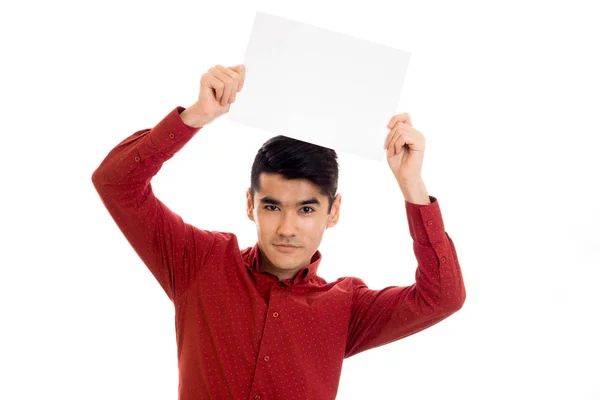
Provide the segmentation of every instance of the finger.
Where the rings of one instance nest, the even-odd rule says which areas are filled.
[[[392,139],[394,135],[394,131],[392,130],[390,130],[390,131],[386,137],[386,139],[384,145],[384,149],[387,149],[391,140]]]
[[[241,64],[230,68],[239,74],[238,88],[236,90],[241,91],[245,82],[246,68],[244,64]]]
[[[400,150],[404,144],[404,140],[403,135],[401,131],[396,130],[394,131],[395,133],[393,138],[390,142],[390,144],[388,147],[388,156],[395,155],[393,154],[397,154],[401,151]]]
[[[227,68],[217,64],[216,68],[220,71],[226,74],[233,79],[230,86],[230,95],[227,100],[229,104],[234,102],[236,97],[237,89],[239,86],[240,74],[231,67]]]
[[[412,127],[412,123],[410,117],[407,113],[403,113],[401,114],[395,115],[390,121],[388,124],[388,128],[393,129],[397,122],[402,122],[407,124]]]
[[[394,144],[394,154],[399,154],[402,152],[402,148],[405,146],[406,142],[404,135],[400,134]]]
[[[401,122],[406,124],[410,126],[412,126],[412,122],[410,117],[408,113],[404,113],[396,115],[390,120],[390,125],[392,125],[392,129],[397,122]]]
[[[230,97],[233,79],[227,73],[223,72],[219,69],[219,66],[216,66],[212,69],[213,75],[223,82],[224,86],[223,90],[223,94],[220,100],[222,106],[228,103],[229,97]]]
[[[212,74],[208,74],[208,79],[211,86],[215,91],[215,98],[218,102],[223,96],[225,86],[223,82],[216,77],[211,73]]]
[[[234,80],[228,73],[226,68],[221,65],[217,65],[214,67],[215,71],[214,72],[216,77],[222,81],[225,86],[223,88],[223,95],[221,98],[221,105],[225,105],[229,103],[229,99],[231,96],[232,88]]]
[[[385,150],[386,148],[388,157],[392,154],[393,148],[392,146],[397,137],[397,131],[393,130],[392,130],[388,136],[386,143]]]
[[[393,129],[390,129],[390,132],[387,137],[386,140],[384,147],[384,149],[389,147],[393,138],[394,138],[395,134],[401,130],[402,130],[402,126],[400,126],[396,125]]]

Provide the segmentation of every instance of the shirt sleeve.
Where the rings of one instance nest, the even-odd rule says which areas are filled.
[[[369,289],[362,279],[354,278],[355,282],[345,359],[363,351],[393,342],[423,330],[443,320],[461,308],[466,298],[466,293],[454,243],[445,230],[438,202],[435,197],[429,196],[431,203],[424,205],[405,202],[410,234],[413,241],[413,250],[418,263],[415,276],[415,283],[410,286],[390,286],[380,290]]]
[[[179,114],[186,108],[178,106],[162,119],[154,128],[137,131],[122,141],[110,151],[92,175],[92,182],[104,205],[116,224],[135,251],[157,280],[170,299],[174,301],[176,295],[186,289],[197,273],[196,269],[202,264],[218,233],[199,229],[187,223],[177,214],[171,210],[155,196],[150,181],[158,173],[164,162],[174,156],[201,128],[195,128],[185,124]]]

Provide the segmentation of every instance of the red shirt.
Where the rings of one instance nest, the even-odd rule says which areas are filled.
[[[335,399],[344,359],[364,351],[396,341],[436,324],[461,308],[466,294],[454,244],[446,233],[437,199],[430,195],[431,204],[421,206],[404,201],[417,264],[415,284],[406,287],[390,286],[380,290],[372,290],[358,277],[344,277],[328,283],[316,274],[322,255],[317,249],[309,264],[292,278],[279,281],[275,275],[257,270],[258,244],[241,250],[234,233],[204,230],[188,224],[154,195],[150,182],[164,163],[172,157],[201,129],[187,126],[180,117],[183,107],[176,107],[153,128],[135,132],[111,150],[92,176],[93,183],[104,205],[126,238],[174,304],[179,375],[179,400],[219,399],[303,399]]]

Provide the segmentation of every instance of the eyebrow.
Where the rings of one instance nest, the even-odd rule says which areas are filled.
[[[282,206],[282,202],[276,199],[267,196],[264,197],[260,199],[260,204],[273,204],[278,206]],[[311,198],[306,200],[298,201],[295,206],[301,206],[311,204],[315,204],[320,206],[321,204],[317,198],[313,197]]]

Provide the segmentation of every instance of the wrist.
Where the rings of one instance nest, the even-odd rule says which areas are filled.
[[[195,128],[201,128],[209,122],[209,118],[197,110],[195,104],[185,109],[179,114],[184,123],[189,126]]]
[[[424,204],[430,204],[430,200],[424,181],[421,179],[417,179],[413,180],[397,180],[405,200],[409,202],[409,203],[426,205]]]

